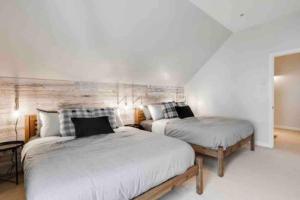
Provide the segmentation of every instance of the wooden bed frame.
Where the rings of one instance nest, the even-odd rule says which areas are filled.
[[[251,151],[255,151],[255,136],[253,132],[251,135],[235,144],[226,148],[225,151],[222,146],[219,146],[218,149],[213,149],[194,144],[191,144],[196,154],[198,154],[212,157],[217,158],[218,162],[218,175],[221,177],[225,176],[224,175],[224,158],[228,156],[234,152],[238,150],[244,145],[250,143],[250,147]],[[142,109],[136,108],[135,111],[135,123],[138,124],[145,120],[145,117]]]
[[[195,165],[194,165],[188,169],[182,174],[174,177],[155,187],[138,196],[133,199],[136,200],[150,200],[157,199],[161,197],[169,192],[176,187],[180,186],[181,185],[186,181],[190,179],[195,176],[196,176],[196,191],[199,195],[203,193],[203,159],[201,156],[197,156],[195,160]],[[38,124],[36,115],[26,115],[25,118],[25,143],[29,141],[31,137],[35,136],[37,134],[37,130]]]

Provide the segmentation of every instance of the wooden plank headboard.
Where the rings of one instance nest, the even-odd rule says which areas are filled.
[[[29,141],[31,137],[35,136],[37,133],[37,115],[26,115],[25,118],[25,143]]]
[[[135,124],[141,125],[140,124],[141,122],[145,120],[146,120],[143,110],[144,109],[139,108],[135,108],[135,113],[134,118]]]

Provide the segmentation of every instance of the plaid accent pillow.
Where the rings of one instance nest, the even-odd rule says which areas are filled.
[[[93,117],[93,113],[92,110],[88,109],[80,108],[77,108],[73,109],[67,109],[59,110],[59,116],[60,128],[60,132],[62,136],[75,136],[75,128],[72,121],[71,122],[71,118],[91,118]]]
[[[178,117],[177,110],[176,112],[175,106],[176,108],[176,103],[174,102],[164,102],[163,104],[162,102],[163,108],[163,112],[164,118],[168,119],[170,118],[174,118]]]
[[[112,128],[114,129],[118,127],[117,125],[116,116],[116,110],[115,108],[111,108],[107,107],[109,108],[98,108],[94,109],[93,113],[94,115],[94,117],[99,117],[108,116],[109,121]]]
[[[108,116],[109,121],[112,128],[117,128],[116,116],[114,108],[76,108],[74,109],[63,109],[59,111],[60,131],[61,135],[64,136],[75,136],[75,128],[71,118],[93,118],[97,117]]]

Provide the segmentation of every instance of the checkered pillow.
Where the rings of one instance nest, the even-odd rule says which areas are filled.
[[[116,112],[115,108],[97,108],[93,110],[94,117],[99,117],[108,116],[109,121],[111,126],[113,129],[118,127],[117,125],[116,116]]]
[[[74,109],[67,109],[59,110],[59,116],[60,128],[60,132],[62,136],[75,136],[75,128],[72,121],[71,122],[71,118],[91,118],[93,117],[93,113],[91,109],[80,108],[76,108]]]
[[[97,117],[108,116],[109,121],[112,128],[117,128],[116,116],[114,108],[77,108],[73,109],[64,109],[59,111],[60,131],[61,135],[64,136],[75,136],[75,128],[71,119],[72,118],[93,118]]]
[[[164,102],[166,103],[162,103],[163,107],[163,112],[164,118],[168,119],[170,118],[174,118],[178,117],[177,110],[176,112],[175,106],[176,108],[176,103],[174,102]]]

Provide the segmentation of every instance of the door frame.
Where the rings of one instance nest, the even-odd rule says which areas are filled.
[[[275,58],[281,56],[289,55],[291,54],[300,53],[300,49],[291,49],[293,50],[288,50],[279,52],[271,53],[269,57],[269,73],[270,71],[269,78],[269,121],[269,146],[270,148],[274,148],[274,106],[274,92],[275,88],[274,88],[275,62]]]

